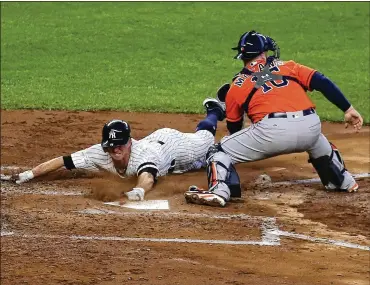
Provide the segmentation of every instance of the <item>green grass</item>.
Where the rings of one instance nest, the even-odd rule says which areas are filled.
[[[52,2],[2,2],[1,7],[1,96],[3,109],[31,108],[88,110],[95,109],[111,109],[135,111],[172,112],[203,112],[201,103],[205,97],[214,95],[219,85],[230,80],[241,67],[241,62],[233,60],[234,53],[231,49],[237,42],[242,33],[253,28],[273,37],[280,45],[283,60],[291,59],[319,70],[336,82],[354,106],[362,113],[366,121],[370,122],[369,99],[369,3],[365,2],[267,2]],[[343,114],[321,95],[313,93],[312,97],[317,105],[321,118],[331,120],[342,120]]]

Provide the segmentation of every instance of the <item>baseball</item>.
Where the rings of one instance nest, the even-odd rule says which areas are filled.
[[[259,175],[255,182],[256,184],[261,185],[267,185],[272,183],[272,180],[270,176],[266,174],[263,174]]]

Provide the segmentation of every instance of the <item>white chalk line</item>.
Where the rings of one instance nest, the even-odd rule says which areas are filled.
[[[321,183],[320,179],[318,178],[313,178],[309,179],[305,179],[295,180],[276,182],[271,183],[271,186],[294,185],[297,184],[306,184]],[[85,195],[82,193],[65,192],[61,191],[29,191],[25,192],[21,192],[25,194],[31,194],[52,195],[73,196]],[[7,165],[3,166],[1,166],[1,170],[13,170],[29,168],[30,167],[22,167]],[[370,173],[361,173],[357,174],[353,174],[352,176],[356,179],[363,178],[368,178],[370,177]],[[278,170],[284,169],[282,168],[278,168]],[[5,191],[8,192],[12,192],[10,191]]]
[[[136,238],[112,236],[108,237],[100,236],[93,236],[73,235],[69,236],[61,235],[38,235],[22,234],[11,231],[1,231],[1,237],[39,238],[64,239],[90,240],[113,241],[147,242],[178,243],[190,243],[213,244],[242,245],[276,246],[281,245],[280,240],[280,236],[284,237],[309,241],[316,243],[320,243],[342,247],[370,251],[370,246],[366,246],[348,242],[333,239],[313,237],[305,235],[279,230],[276,224],[276,219],[272,217],[268,218],[264,217],[261,227],[262,233],[262,241],[211,240],[191,239],[169,238]],[[175,215],[166,214],[168,217],[176,215],[184,216],[188,216],[203,218],[205,217],[219,219],[235,219],[235,216],[244,220],[251,216],[245,215],[223,215],[224,216],[202,214],[172,213]],[[109,211],[104,214],[110,214],[115,211]],[[141,213],[129,213],[137,216]],[[102,215],[102,212],[97,213]]]
[[[2,193],[16,193],[27,194],[36,195],[67,196],[83,196],[84,194],[83,192],[79,191],[80,192],[67,191],[45,190],[33,190],[23,191],[19,190],[19,191],[13,189],[11,190],[3,189],[2,187],[1,192]],[[308,184],[321,183],[320,179],[318,178],[310,178],[312,179],[308,179],[294,180],[288,181],[274,182],[269,185],[273,186],[296,185],[299,184]],[[353,175],[354,179],[364,178],[368,178],[370,177],[370,173],[362,173]],[[259,200],[265,199],[269,199],[267,198],[262,198]]]
[[[24,194],[39,195],[62,196],[84,196],[84,193],[80,191],[76,192],[72,191],[68,191],[46,190],[34,190],[22,191],[20,190],[18,191],[14,189],[11,190],[5,189],[2,186],[1,193],[15,193]],[[320,179],[318,178],[313,178],[309,179],[305,179],[286,181],[274,182],[269,185],[273,186],[296,185],[299,184],[308,184],[321,183]],[[370,173],[360,173],[358,174],[352,175],[355,179],[364,178],[368,178],[370,177]],[[17,167],[11,166],[1,166],[2,169],[17,169]],[[260,200],[267,199],[269,198],[260,198]]]
[[[1,166],[0,169],[3,170],[17,170],[23,168],[23,167],[14,166],[10,166],[4,165],[5,166]]]
[[[268,220],[268,218],[261,216],[252,216],[245,214],[221,214],[219,215],[213,214],[188,213],[178,212],[127,212],[115,211],[99,208],[92,208],[76,211],[75,212],[80,214],[101,215],[111,214],[115,215],[124,216],[157,217],[176,218],[180,217],[189,218],[205,218],[216,219],[239,220],[247,220],[254,221],[252,220],[263,221]]]
[[[38,190],[37,192],[29,191],[22,191],[22,193],[27,194],[32,194],[45,195],[49,195],[53,196],[57,195],[68,196],[81,196],[85,194],[82,192],[64,191],[45,190]]]
[[[31,234],[22,234],[11,231],[1,231],[1,237],[9,237],[32,238],[62,239],[83,240],[89,240],[112,241],[118,241],[141,242],[147,242],[170,243],[189,243],[212,244],[239,245],[250,245],[269,246],[273,246],[280,245],[280,238],[276,235],[272,236],[268,231],[278,231],[274,217],[266,220],[265,224],[262,225],[262,241],[255,241],[251,240],[247,241],[239,240],[209,240],[195,239],[173,238],[133,238],[129,237],[107,236],[94,236],[72,235],[68,236],[64,235],[53,235]]]
[[[53,190],[25,190],[27,191],[19,190],[15,190],[13,189],[10,191],[2,187],[1,192],[3,194],[12,193],[25,194],[38,195],[57,196],[82,196],[85,194],[81,191],[77,191],[79,192],[73,191],[67,191],[59,190],[61,191]]]
[[[171,243],[190,243],[213,244],[241,245],[262,245],[266,246],[275,244],[266,243],[261,241],[242,241],[220,240],[203,240],[191,239],[169,238],[132,238],[128,237],[108,236],[107,237],[101,236],[87,236],[73,235],[69,236],[61,235],[41,235],[17,234],[13,232],[9,232],[5,233],[1,233],[1,237],[9,237],[34,238],[64,239],[81,240],[88,240],[111,241],[118,241],[141,242],[148,242]]]
[[[291,185],[300,184],[306,184],[321,183],[321,180],[318,178],[314,178],[310,179],[304,179],[300,180],[284,181],[271,183],[272,186]],[[370,173],[359,173],[361,174],[357,174],[351,175],[356,179],[362,178],[366,178],[370,177]]]
[[[283,231],[278,230],[277,232],[271,232],[271,234],[275,234],[281,236],[282,236],[299,239],[310,241],[318,243],[330,244],[345,247],[358,249],[370,251],[370,246],[365,246],[347,242],[343,241],[339,241],[331,239],[323,238],[312,237],[300,234]]]

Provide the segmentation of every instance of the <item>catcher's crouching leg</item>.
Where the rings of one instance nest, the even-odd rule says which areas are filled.
[[[354,192],[358,190],[358,185],[352,176],[347,170],[341,155],[338,149],[331,143],[332,150],[331,154],[316,158],[317,159],[310,158],[309,160],[312,164],[316,170],[319,176],[322,183],[326,189],[331,190],[338,190],[350,192]]]
[[[231,197],[241,197],[240,179],[231,161],[231,158],[221,150],[217,144],[209,149],[207,156],[207,173],[209,190],[205,190],[199,189],[195,186],[191,186],[185,194],[185,197],[188,203],[204,204],[214,206],[225,206],[227,201],[229,201]]]

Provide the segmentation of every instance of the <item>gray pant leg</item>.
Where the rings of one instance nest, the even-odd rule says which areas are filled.
[[[221,147],[226,154],[230,157],[233,164],[237,163],[253,161],[264,159],[282,154],[295,153],[307,151],[311,159],[316,159],[325,156],[331,157],[332,151],[332,147],[326,138],[321,132],[321,124],[320,119],[315,113],[304,117],[302,112],[288,112],[286,118],[269,119],[266,117],[257,123],[232,135],[226,137],[221,140]],[[333,155],[333,162],[335,166],[339,171],[343,171],[344,179],[341,185],[324,185],[328,188],[333,189],[337,188],[346,189],[355,183],[354,179],[348,171],[344,170],[344,166],[339,160],[337,156]]]
[[[231,158],[233,163],[247,162],[259,160],[283,154],[293,153],[307,151],[317,140],[321,132],[321,125],[319,117],[315,114],[307,116],[293,117],[290,114],[288,118],[264,119],[257,123],[232,135],[226,137],[221,140],[221,147]]]
[[[321,133],[319,137],[317,140],[307,151],[310,157],[311,158],[315,159],[326,155],[330,156],[332,152],[332,148],[329,142],[326,137],[322,134]]]

